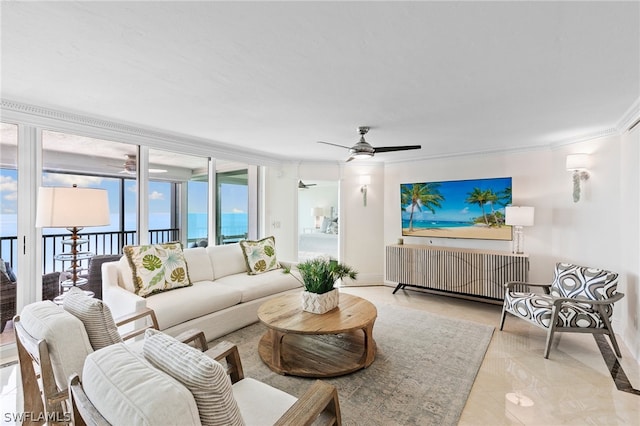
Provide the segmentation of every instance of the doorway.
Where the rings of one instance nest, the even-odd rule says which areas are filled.
[[[303,261],[320,256],[331,257],[339,260],[339,183],[335,181],[312,180],[307,181],[300,181],[298,185],[298,261]]]

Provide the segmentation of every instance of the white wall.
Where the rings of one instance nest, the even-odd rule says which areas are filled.
[[[638,169],[640,155],[638,129],[633,134],[603,138],[549,150],[504,154],[480,155],[461,158],[440,159],[387,165],[385,169],[384,244],[394,243],[401,234],[401,224],[399,202],[399,187],[401,183],[509,176],[513,178],[513,204],[535,206],[535,226],[525,229],[525,250],[530,256],[530,282],[548,282],[552,279],[554,262],[563,261],[612,270],[620,274],[619,291],[626,293],[626,297],[619,302],[614,310],[614,328],[636,359],[640,358],[640,329],[638,325],[638,310],[640,303],[638,284],[640,272],[639,196],[640,179]],[[578,204],[572,201],[572,176],[565,168],[566,154],[580,152],[591,154],[591,178],[583,184],[582,199]],[[510,242],[496,241],[404,237],[406,242],[422,244],[510,251]]]
[[[387,165],[385,169],[384,238],[385,245],[395,243],[401,234],[400,183],[408,183],[502,177],[512,177],[513,197],[513,204],[531,206],[535,207],[535,227],[525,228],[525,250],[530,256],[531,264],[539,267],[531,269],[530,278],[539,281],[549,281],[553,274],[552,268],[554,261],[547,250],[551,235],[552,202],[547,191],[552,188],[551,151],[532,151],[530,152],[505,155],[488,155],[429,160]],[[439,246],[474,248],[503,251],[511,251],[511,241],[505,241],[415,237],[404,237],[405,243],[424,244]]]
[[[484,155],[419,161],[388,165],[352,163],[340,166],[340,235],[342,247],[341,260],[360,271],[359,284],[379,284],[383,282],[385,245],[395,243],[401,235],[400,202],[399,186],[403,183],[511,176],[513,180],[513,204],[535,206],[535,225],[525,229],[525,250],[530,256],[530,280],[534,282],[551,282],[555,262],[564,261],[612,270],[620,274],[619,291],[627,294],[614,309],[614,329],[636,359],[640,359],[640,329],[638,313],[640,306],[640,173],[637,168],[640,161],[640,127],[633,132],[550,149],[517,153]],[[277,239],[279,257],[295,259],[296,249],[296,197],[298,173],[306,168],[298,164],[269,171],[268,223],[281,222],[282,228],[272,230]],[[589,180],[583,183],[582,199],[578,204],[572,201],[572,176],[565,169],[566,154],[580,152],[591,154],[592,164]],[[511,246],[509,241],[498,241],[405,237],[406,242],[412,243],[509,251]],[[362,173],[372,176],[368,191],[368,205],[364,207],[358,179]],[[312,165],[313,177],[322,179],[322,166]],[[335,165],[329,165],[325,170],[327,175],[335,176]]]
[[[298,195],[297,180],[339,180],[339,237],[342,250],[340,254],[341,261],[359,271],[358,280],[354,283],[345,283],[356,285],[380,284],[383,279],[383,265],[384,247],[383,236],[384,170],[381,164],[345,163],[339,165],[331,164],[326,165],[312,164],[289,164],[279,168],[268,168],[266,179],[266,204],[265,213],[268,226],[266,234],[276,236],[278,257],[286,260],[297,259],[297,199]],[[368,188],[367,206],[363,206],[363,197],[360,191],[359,176],[365,174],[371,176],[371,183]],[[273,223],[280,223],[280,228],[274,227]]]

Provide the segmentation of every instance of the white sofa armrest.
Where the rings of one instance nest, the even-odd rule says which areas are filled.
[[[141,310],[147,307],[146,303],[146,299],[131,292],[121,287],[118,282],[119,278],[118,262],[107,262],[102,265],[102,270],[103,300],[111,310],[112,314],[115,318],[121,317]]]
[[[288,268],[290,269],[296,266],[297,266],[298,262],[294,261],[287,261],[280,260],[278,261],[283,268]]]

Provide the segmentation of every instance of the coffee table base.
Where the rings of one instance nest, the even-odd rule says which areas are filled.
[[[347,333],[332,335],[311,335],[280,333],[274,330],[268,330],[261,339],[259,345],[259,354],[264,363],[273,371],[279,374],[319,378],[333,377],[348,374],[371,365],[374,359],[376,350],[376,344],[372,337],[365,345],[365,330],[357,330]],[[279,347],[273,344],[273,337],[282,339],[279,349],[280,354],[274,354],[274,349]]]

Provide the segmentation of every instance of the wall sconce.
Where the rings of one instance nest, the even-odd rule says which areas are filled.
[[[320,207],[316,207],[312,208],[312,214],[315,218],[315,228],[318,229],[320,228],[322,220],[321,218],[324,216],[324,208]]]
[[[371,182],[371,177],[368,175],[361,175],[359,178],[359,182],[362,186],[361,185],[360,191],[363,195],[363,203],[366,208],[367,204],[367,190],[368,186]]]
[[[505,209],[505,224],[513,226],[514,230],[512,252],[516,254],[524,254],[524,239],[523,226],[533,226],[534,222],[534,207],[516,206],[507,206]]]
[[[580,199],[581,185],[581,181],[589,179],[589,174],[587,170],[589,166],[589,154],[569,154],[566,158],[566,169],[573,172],[573,201],[577,203]]]

